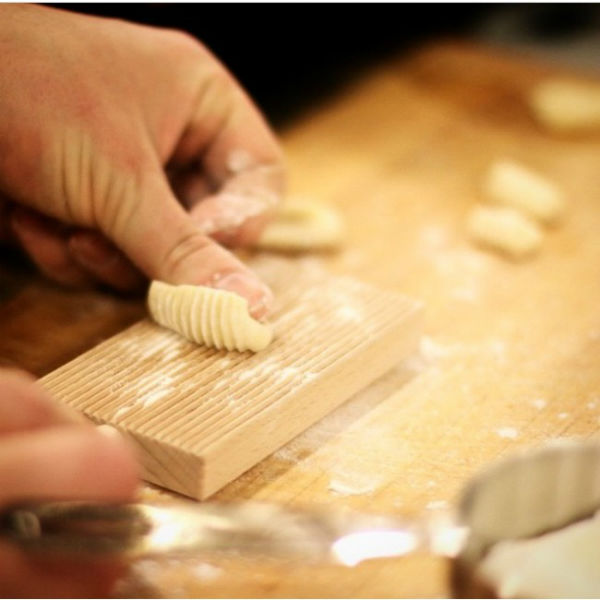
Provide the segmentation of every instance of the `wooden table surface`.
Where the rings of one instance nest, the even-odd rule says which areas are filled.
[[[476,48],[444,43],[385,64],[283,133],[291,177],[290,194],[330,202],[343,212],[349,228],[345,248],[336,254],[296,257],[313,267],[351,275],[425,301],[425,329],[418,353],[319,423],[215,495],[216,500],[255,499],[293,505],[346,506],[371,511],[417,515],[450,507],[469,477],[500,456],[562,436],[596,437],[600,418],[600,133],[568,137],[543,131],[533,119],[524,100],[532,85],[553,71],[551,67],[530,64]],[[373,562],[354,568],[293,565],[211,557],[139,561],[120,587],[119,594],[179,597],[403,597],[450,595],[444,560],[422,554],[411,558]],[[120,299],[108,293],[64,291],[9,263],[0,270],[0,361],[44,374],[137,319],[145,311],[140,301]],[[481,178],[490,162],[507,156],[549,175],[566,193],[569,205],[564,223],[548,233],[538,257],[515,263],[472,246],[464,231],[464,213],[481,198]],[[142,497],[166,499],[163,493],[147,488]]]

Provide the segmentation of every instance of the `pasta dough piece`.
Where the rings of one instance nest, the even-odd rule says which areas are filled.
[[[552,130],[563,132],[600,128],[600,84],[562,79],[548,79],[537,86],[532,92],[529,99],[531,107],[535,116],[541,124]]]
[[[158,323],[179,333],[191,341],[220,349],[244,351],[249,350],[256,352],[268,346],[272,339],[272,331],[270,327],[252,318],[249,313],[247,301],[237,294],[223,290],[219,290],[203,286],[185,285],[172,285],[159,281],[152,281],[148,294],[148,305],[151,316]]]
[[[507,160],[503,160],[493,163],[487,174],[484,184],[484,190],[489,199],[504,205],[513,207],[522,211],[528,215],[546,223],[550,223],[558,220],[564,211],[564,201],[562,193],[557,186],[542,176],[514,162]]]
[[[576,523],[567,527],[532,539],[502,541],[493,546],[479,567],[479,573],[488,581],[494,584],[495,591],[503,598],[600,598],[600,571],[597,567],[600,563],[600,516],[598,512],[594,517]]]
[[[524,257],[537,251],[541,245],[542,239],[542,234],[536,223],[529,219],[513,208],[507,207],[491,207],[480,205],[473,207],[467,218],[467,228],[471,236],[478,242],[486,246],[492,247],[516,258]]]
[[[286,202],[281,208],[273,221],[266,226],[256,244],[258,248],[281,250],[303,250],[333,248],[340,244],[343,236],[343,224],[338,212],[332,208],[316,202],[296,200]]]

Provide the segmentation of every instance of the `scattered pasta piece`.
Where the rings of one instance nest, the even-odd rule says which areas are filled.
[[[292,251],[296,250],[329,249],[337,247],[341,243],[343,236],[343,224],[339,213],[333,208],[320,203],[302,200],[287,201],[281,208],[271,223],[267,225],[256,243],[256,247],[266,249]]]
[[[201,286],[187,285],[172,285],[159,281],[152,281],[148,294],[148,305],[151,316],[159,324],[175,331],[194,342],[219,349],[244,351],[249,350],[256,352],[267,347],[273,338],[270,327],[252,318],[249,313],[247,301],[236,293]]]
[[[540,536],[526,539],[506,540],[498,543],[490,549],[478,569],[483,578],[492,584],[501,598],[598,598],[600,594],[600,573],[598,569],[600,558],[600,546],[598,542],[600,534],[600,514],[596,513],[594,517],[579,521],[562,529],[550,532]]]
[[[467,218],[467,228],[469,233],[475,241],[485,246],[493,248],[516,258],[521,258],[536,252],[542,244],[542,234],[537,224],[513,208],[507,207],[491,207],[479,205],[473,208]]]
[[[548,79],[537,86],[531,94],[529,101],[535,116],[541,124],[552,130],[563,132],[600,128],[600,83],[583,82],[558,79]]]
[[[488,171],[484,184],[484,192],[489,199],[503,205],[515,208],[536,219],[545,223],[552,223],[559,219],[564,211],[564,198],[558,187],[538,173],[534,172],[523,166],[512,161],[502,160],[494,163]]]

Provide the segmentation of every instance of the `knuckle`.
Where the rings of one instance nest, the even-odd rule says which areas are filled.
[[[169,28],[163,30],[163,34],[165,37],[165,41],[177,52],[183,55],[201,55],[206,56],[210,55],[210,52],[204,44],[193,35],[186,31],[178,29]]]
[[[202,68],[202,79],[205,83],[202,92],[203,102],[206,108],[211,110],[208,114],[212,112],[220,113],[226,119],[233,117],[237,99],[238,87],[231,75],[226,70],[226,69],[216,61]]]
[[[175,284],[189,283],[193,273],[191,270],[191,264],[196,262],[195,257],[205,254],[212,244],[210,240],[199,231],[192,231],[181,236],[177,240],[166,253],[160,264],[159,271],[159,278]]]
[[[134,174],[114,173],[110,178],[109,183],[97,196],[97,201],[95,205],[95,211],[96,223],[108,239],[121,239],[130,228],[132,223],[135,219],[142,187],[140,182],[141,178]]]

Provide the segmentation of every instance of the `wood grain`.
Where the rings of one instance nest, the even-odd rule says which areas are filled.
[[[283,135],[290,173],[290,195],[332,203],[342,211],[347,225],[347,247],[339,254],[296,258],[301,262],[416,297],[425,303],[425,331],[419,356],[386,374],[349,401],[215,494],[217,501],[252,499],[279,503],[418,515],[451,505],[469,477],[499,457],[562,436],[597,437],[600,430],[600,141],[598,134],[556,135],[541,128],[529,111],[526,94],[547,75],[560,74],[556,68],[478,47],[443,43],[384,64],[322,106],[317,107]],[[120,595],[143,597],[446,597],[451,594],[444,560],[423,554],[405,559],[367,563],[354,569],[266,563],[213,557],[168,558],[140,561],[120,588]],[[539,255],[519,265],[472,246],[464,229],[464,216],[479,199],[483,174],[497,157],[509,157],[549,175],[566,194],[566,218],[560,227],[549,231]],[[71,292],[45,294],[43,284],[30,280],[29,302],[11,301],[11,321],[0,321],[0,359],[24,366],[59,364],[64,350],[92,346],[116,325],[99,312],[86,321],[86,303],[92,297]],[[142,497],[169,502],[171,496],[148,487]],[[126,309],[114,299],[110,313],[123,316]],[[54,333],[49,337],[39,318],[43,315]],[[55,320],[61,327],[60,345],[49,341],[57,338]]]
[[[278,260],[254,265],[271,284],[278,299],[272,322],[276,338],[269,347],[257,354],[219,351],[188,342],[181,336],[145,319],[41,379],[41,383],[59,400],[80,411],[98,423],[110,423],[135,441],[143,467],[143,475],[146,480],[195,498],[206,498],[314,423],[398,363],[415,350],[419,334],[419,304],[395,293],[383,292],[350,278],[336,277],[297,267],[292,260]]]
[[[42,376],[79,355],[83,352],[138,320],[145,314],[144,302],[132,297],[119,297],[108,291],[67,289],[45,280],[23,266],[22,258],[9,251],[2,253],[4,261],[0,267],[0,289],[3,297],[0,303],[0,366],[25,369],[37,376]]]

